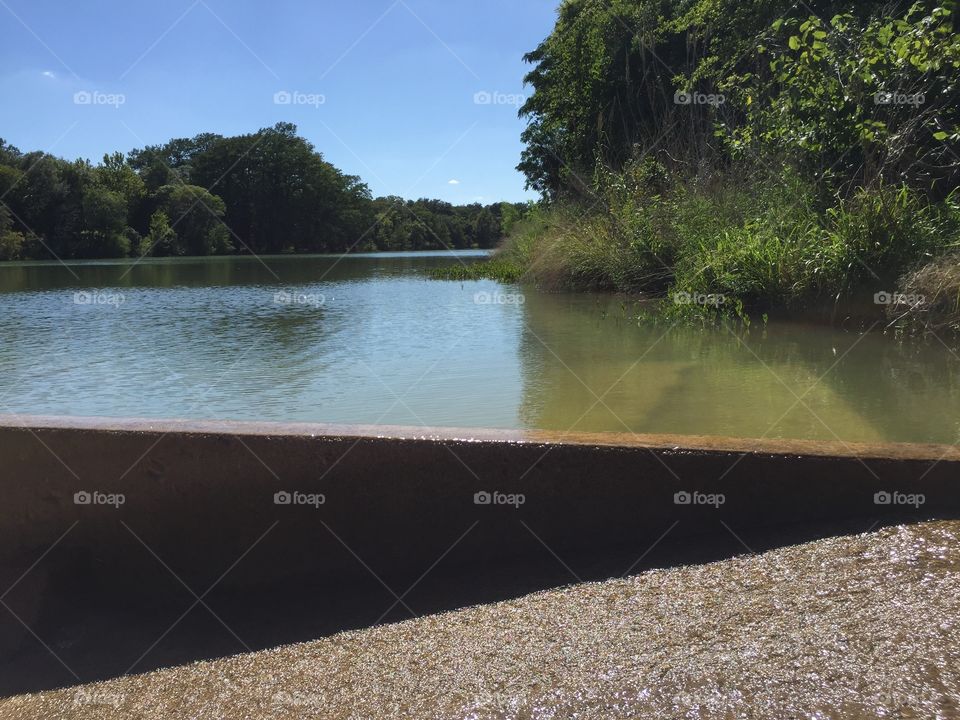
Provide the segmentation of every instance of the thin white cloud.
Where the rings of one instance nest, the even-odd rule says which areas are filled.
[[[458,185],[462,183],[457,179],[452,179],[448,181],[448,184],[453,185]]]
[[[51,71],[42,71],[42,76],[47,78],[56,79],[56,74]]]

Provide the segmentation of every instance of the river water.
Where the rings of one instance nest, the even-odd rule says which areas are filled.
[[[960,439],[960,357],[938,341],[899,342],[889,335],[777,322],[745,332],[726,327],[704,329],[638,321],[634,305],[614,296],[545,293],[490,281],[454,282],[430,280],[429,269],[454,262],[477,262],[484,252],[182,259],[0,264],[0,413],[285,421],[692,434],[750,437],[957,443]]]

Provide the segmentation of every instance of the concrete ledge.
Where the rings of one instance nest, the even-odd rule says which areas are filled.
[[[26,571],[30,572],[10,596],[33,608],[41,605],[43,587],[64,594],[89,585],[137,600],[162,598],[174,574],[199,593],[213,584],[239,589],[304,575],[343,579],[370,572],[415,577],[439,561],[466,566],[506,557],[545,561],[547,552],[590,551],[616,546],[645,548],[666,530],[685,535],[716,531],[722,523],[742,529],[916,512],[918,516],[954,515],[960,510],[960,452],[956,447],[928,445],[856,445],[693,437],[565,434],[538,432],[248,423],[0,416],[0,595]],[[123,504],[76,504],[77,492],[107,500],[123,496]],[[307,504],[275,504],[277,493],[297,493]],[[477,493],[501,493],[504,504],[476,504]],[[889,493],[891,504],[876,504],[876,493]]]
[[[482,442],[584,445],[701,451],[723,451],[743,453],[930,460],[960,460],[960,445],[901,443],[857,443],[786,439],[761,439],[690,435],[618,433],[592,433],[537,430],[307,423],[280,423],[239,421],[13,415],[0,415],[0,429],[70,429],[91,431],[161,433],[196,435],[225,434],[239,436],[291,436],[468,442]]]

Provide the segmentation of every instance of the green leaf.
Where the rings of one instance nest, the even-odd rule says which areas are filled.
[[[938,131],[933,134],[934,139],[941,141],[946,140],[948,136],[948,133],[943,131]]]
[[[794,50],[798,50],[800,47],[800,38],[797,36],[791,36],[788,42],[790,49]]]

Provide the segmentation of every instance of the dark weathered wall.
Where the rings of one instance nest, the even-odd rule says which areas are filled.
[[[2,418],[0,428],[0,593],[40,559],[23,582],[37,586],[36,601],[21,613],[40,612],[45,587],[62,593],[85,584],[115,587],[117,592],[146,597],[171,578],[160,560],[192,587],[204,589],[222,577],[222,585],[239,587],[303,573],[321,573],[346,580],[354,573],[425,570],[444,555],[444,562],[466,564],[496,557],[543,554],[545,546],[556,552],[649,542],[677,521],[674,534],[714,531],[721,520],[734,529],[882,514],[915,508],[874,503],[875,492],[924,495],[923,515],[955,513],[960,507],[960,451],[946,447],[908,446],[851,447],[819,444],[625,436],[563,436],[498,432],[209,423]],[[276,492],[322,494],[326,501],[318,507],[274,504]],[[521,506],[475,504],[475,493],[487,491],[526,496]],[[124,495],[121,507],[74,504],[76,492]],[[721,506],[675,504],[676,492],[726,496]]]

